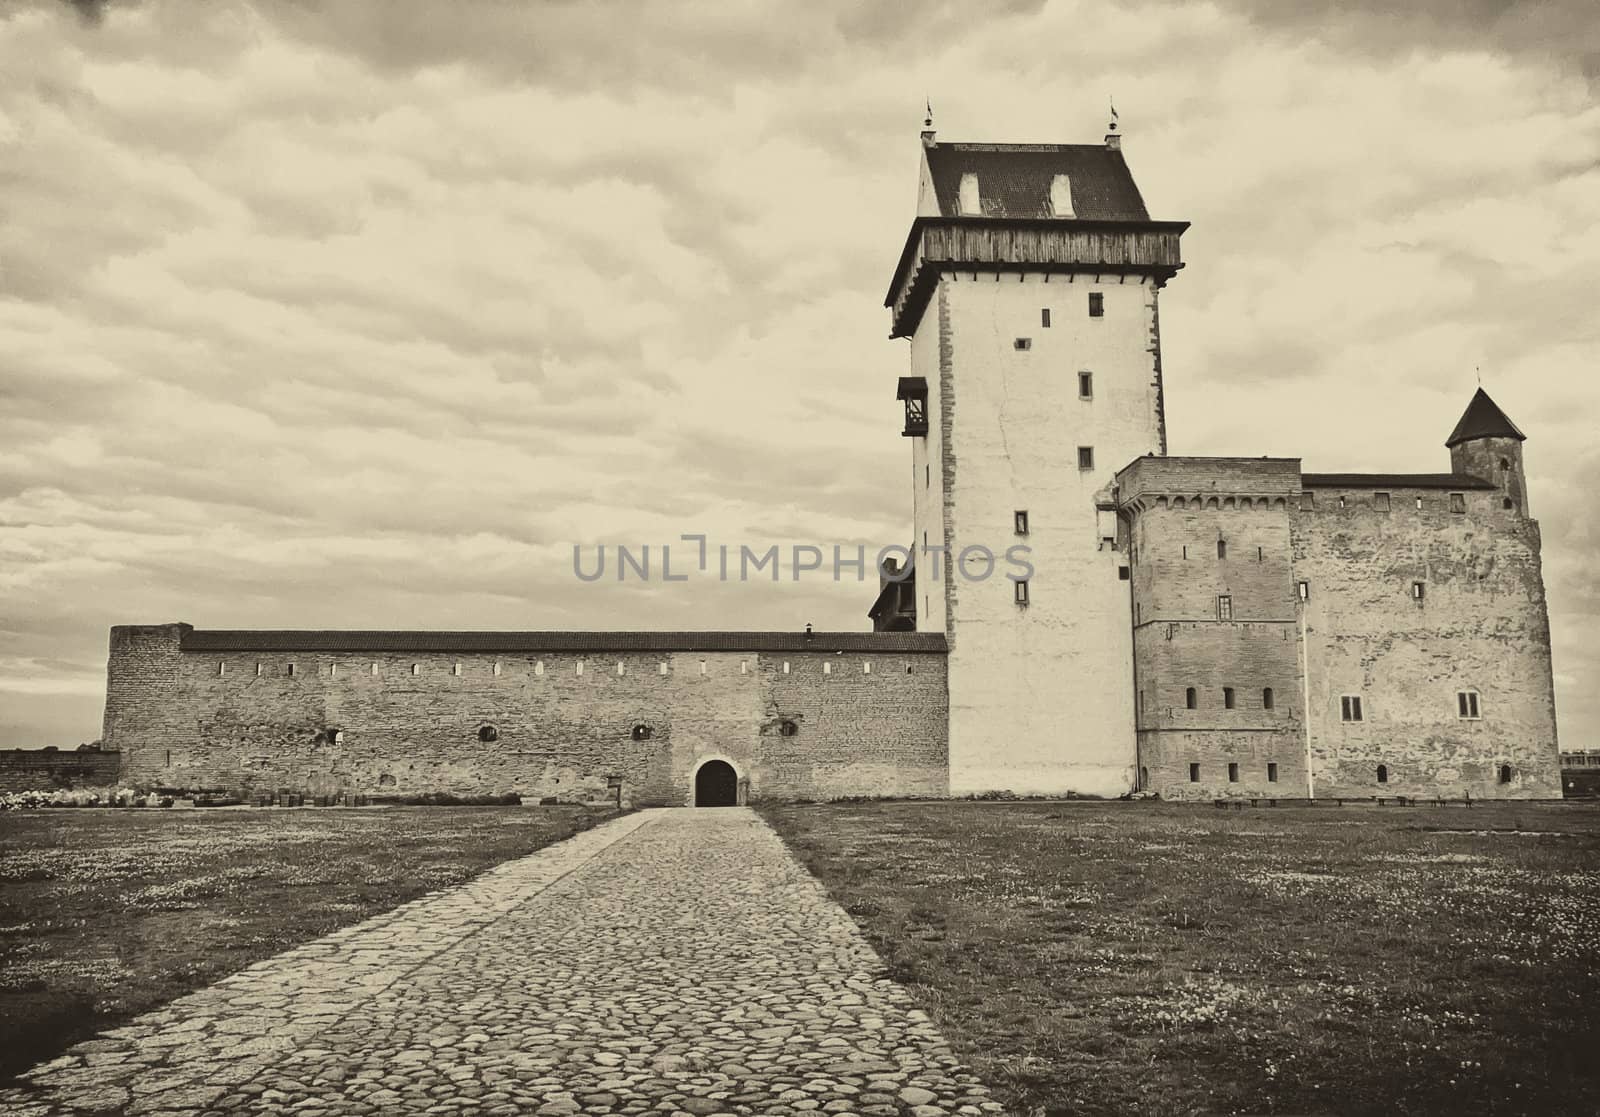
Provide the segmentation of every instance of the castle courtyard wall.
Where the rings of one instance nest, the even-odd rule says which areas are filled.
[[[822,633],[814,650],[541,650],[196,649],[208,636],[181,625],[119,627],[112,630],[105,729],[107,748],[121,748],[123,781],[139,785],[331,794],[506,793],[574,800],[613,798],[612,778],[621,778],[624,798],[638,805],[691,804],[695,771],[709,759],[726,760],[747,783],[751,800],[947,794],[946,679],[942,641],[909,634],[851,637],[850,652],[831,647]]]

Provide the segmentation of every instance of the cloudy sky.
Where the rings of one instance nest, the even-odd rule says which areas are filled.
[[[909,533],[909,457],[892,395],[906,343],[889,341],[882,297],[913,211],[923,96],[931,96],[942,139],[1096,143],[1115,94],[1128,158],[1154,216],[1194,222],[1161,310],[1172,452],[1302,456],[1309,471],[1446,469],[1445,438],[1481,376],[1525,432],[1532,507],[1543,528],[1563,744],[1600,747],[1599,533],[1600,113],[1600,19],[1590,1],[1421,0],[1396,17],[1387,1],[1182,3],[627,3],[62,3],[0,5],[0,745],[72,744],[98,736],[108,625],[185,620],[199,627],[671,628],[862,628],[873,588],[850,583],[584,585],[571,576],[573,543],[667,543],[686,531],[751,545],[904,543]]]

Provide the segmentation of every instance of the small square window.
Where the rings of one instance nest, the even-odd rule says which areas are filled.
[[[1078,376],[1078,390],[1079,398],[1086,400],[1093,398],[1093,373],[1089,371],[1079,371]]]
[[[1278,766],[1276,762],[1269,762],[1267,765],[1267,781],[1273,783],[1278,782]]]
[[[1359,722],[1363,721],[1362,700],[1360,696],[1350,695],[1341,696],[1341,714],[1343,722]]]
[[[1197,763],[1191,763],[1189,766],[1189,782],[1194,783],[1200,781],[1200,765]]]
[[[1019,337],[1014,339],[1014,349],[1020,351],[1026,351],[1031,349],[1031,338],[1023,337]]]
[[[1387,492],[1378,492],[1374,494],[1374,509],[1381,512],[1388,512],[1391,508],[1391,494]]]
[[[1230,783],[1237,783],[1239,780],[1238,762],[1230,762],[1228,765],[1228,779]]]
[[[1092,447],[1084,446],[1079,446],[1077,452],[1079,470],[1092,470],[1094,467],[1094,452]]]
[[[1014,530],[1016,534],[1025,535],[1029,534],[1029,525],[1028,512],[1025,510],[1018,510],[1014,512]]]
[[[1458,717],[1462,719],[1475,720],[1480,718],[1479,705],[1479,696],[1477,692],[1467,691],[1458,693]]]
[[[1051,312],[1049,308],[1041,308],[1041,326],[1044,328],[1051,328]]]
[[[1119,566],[1119,580],[1128,581],[1130,578],[1130,568],[1127,566]]]
[[[1464,514],[1466,510],[1465,499],[1464,493],[1449,493],[1449,509],[1451,513]]]
[[[1102,292],[1088,292],[1088,312],[1090,317],[1104,317],[1104,296]]]
[[[1030,599],[1029,590],[1029,582],[1026,580],[1017,580],[1014,584],[1014,589],[1015,601],[1017,605],[1025,606],[1029,604]]]
[[[1217,615],[1219,621],[1230,621],[1233,617],[1231,595],[1219,595],[1217,601]]]

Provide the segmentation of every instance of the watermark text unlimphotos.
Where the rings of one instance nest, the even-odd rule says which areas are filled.
[[[870,569],[894,582],[905,581],[919,565],[929,580],[942,580],[947,565],[961,581],[982,582],[999,575],[1013,581],[1028,581],[1034,573],[1029,546],[1016,543],[999,552],[982,544],[918,547],[891,545],[880,548],[870,560],[866,545],[771,544],[760,550],[747,544],[711,544],[704,534],[682,534],[676,553],[673,544],[617,544],[573,545],[573,574],[581,581],[591,583],[603,580],[685,582],[697,577],[742,582],[764,579],[779,581],[786,570],[792,582],[804,578],[865,581]]]

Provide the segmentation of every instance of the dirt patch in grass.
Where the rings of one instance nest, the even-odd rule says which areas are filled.
[[[55,810],[0,813],[0,1081],[94,1032],[112,1026],[274,954],[392,908],[427,892],[460,884],[496,864],[534,851],[615,816],[616,812],[554,806],[537,808],[432,808],[188,811]]]
[[[1600,1113],[1600,810],[1571,805],[1416,808],[1285,808],[1236,812],[1163,804],[940,804],[762,805],[761,812],[862,927],[888,965],[1014,1112],[1093,1114],[1493,1114]]]

